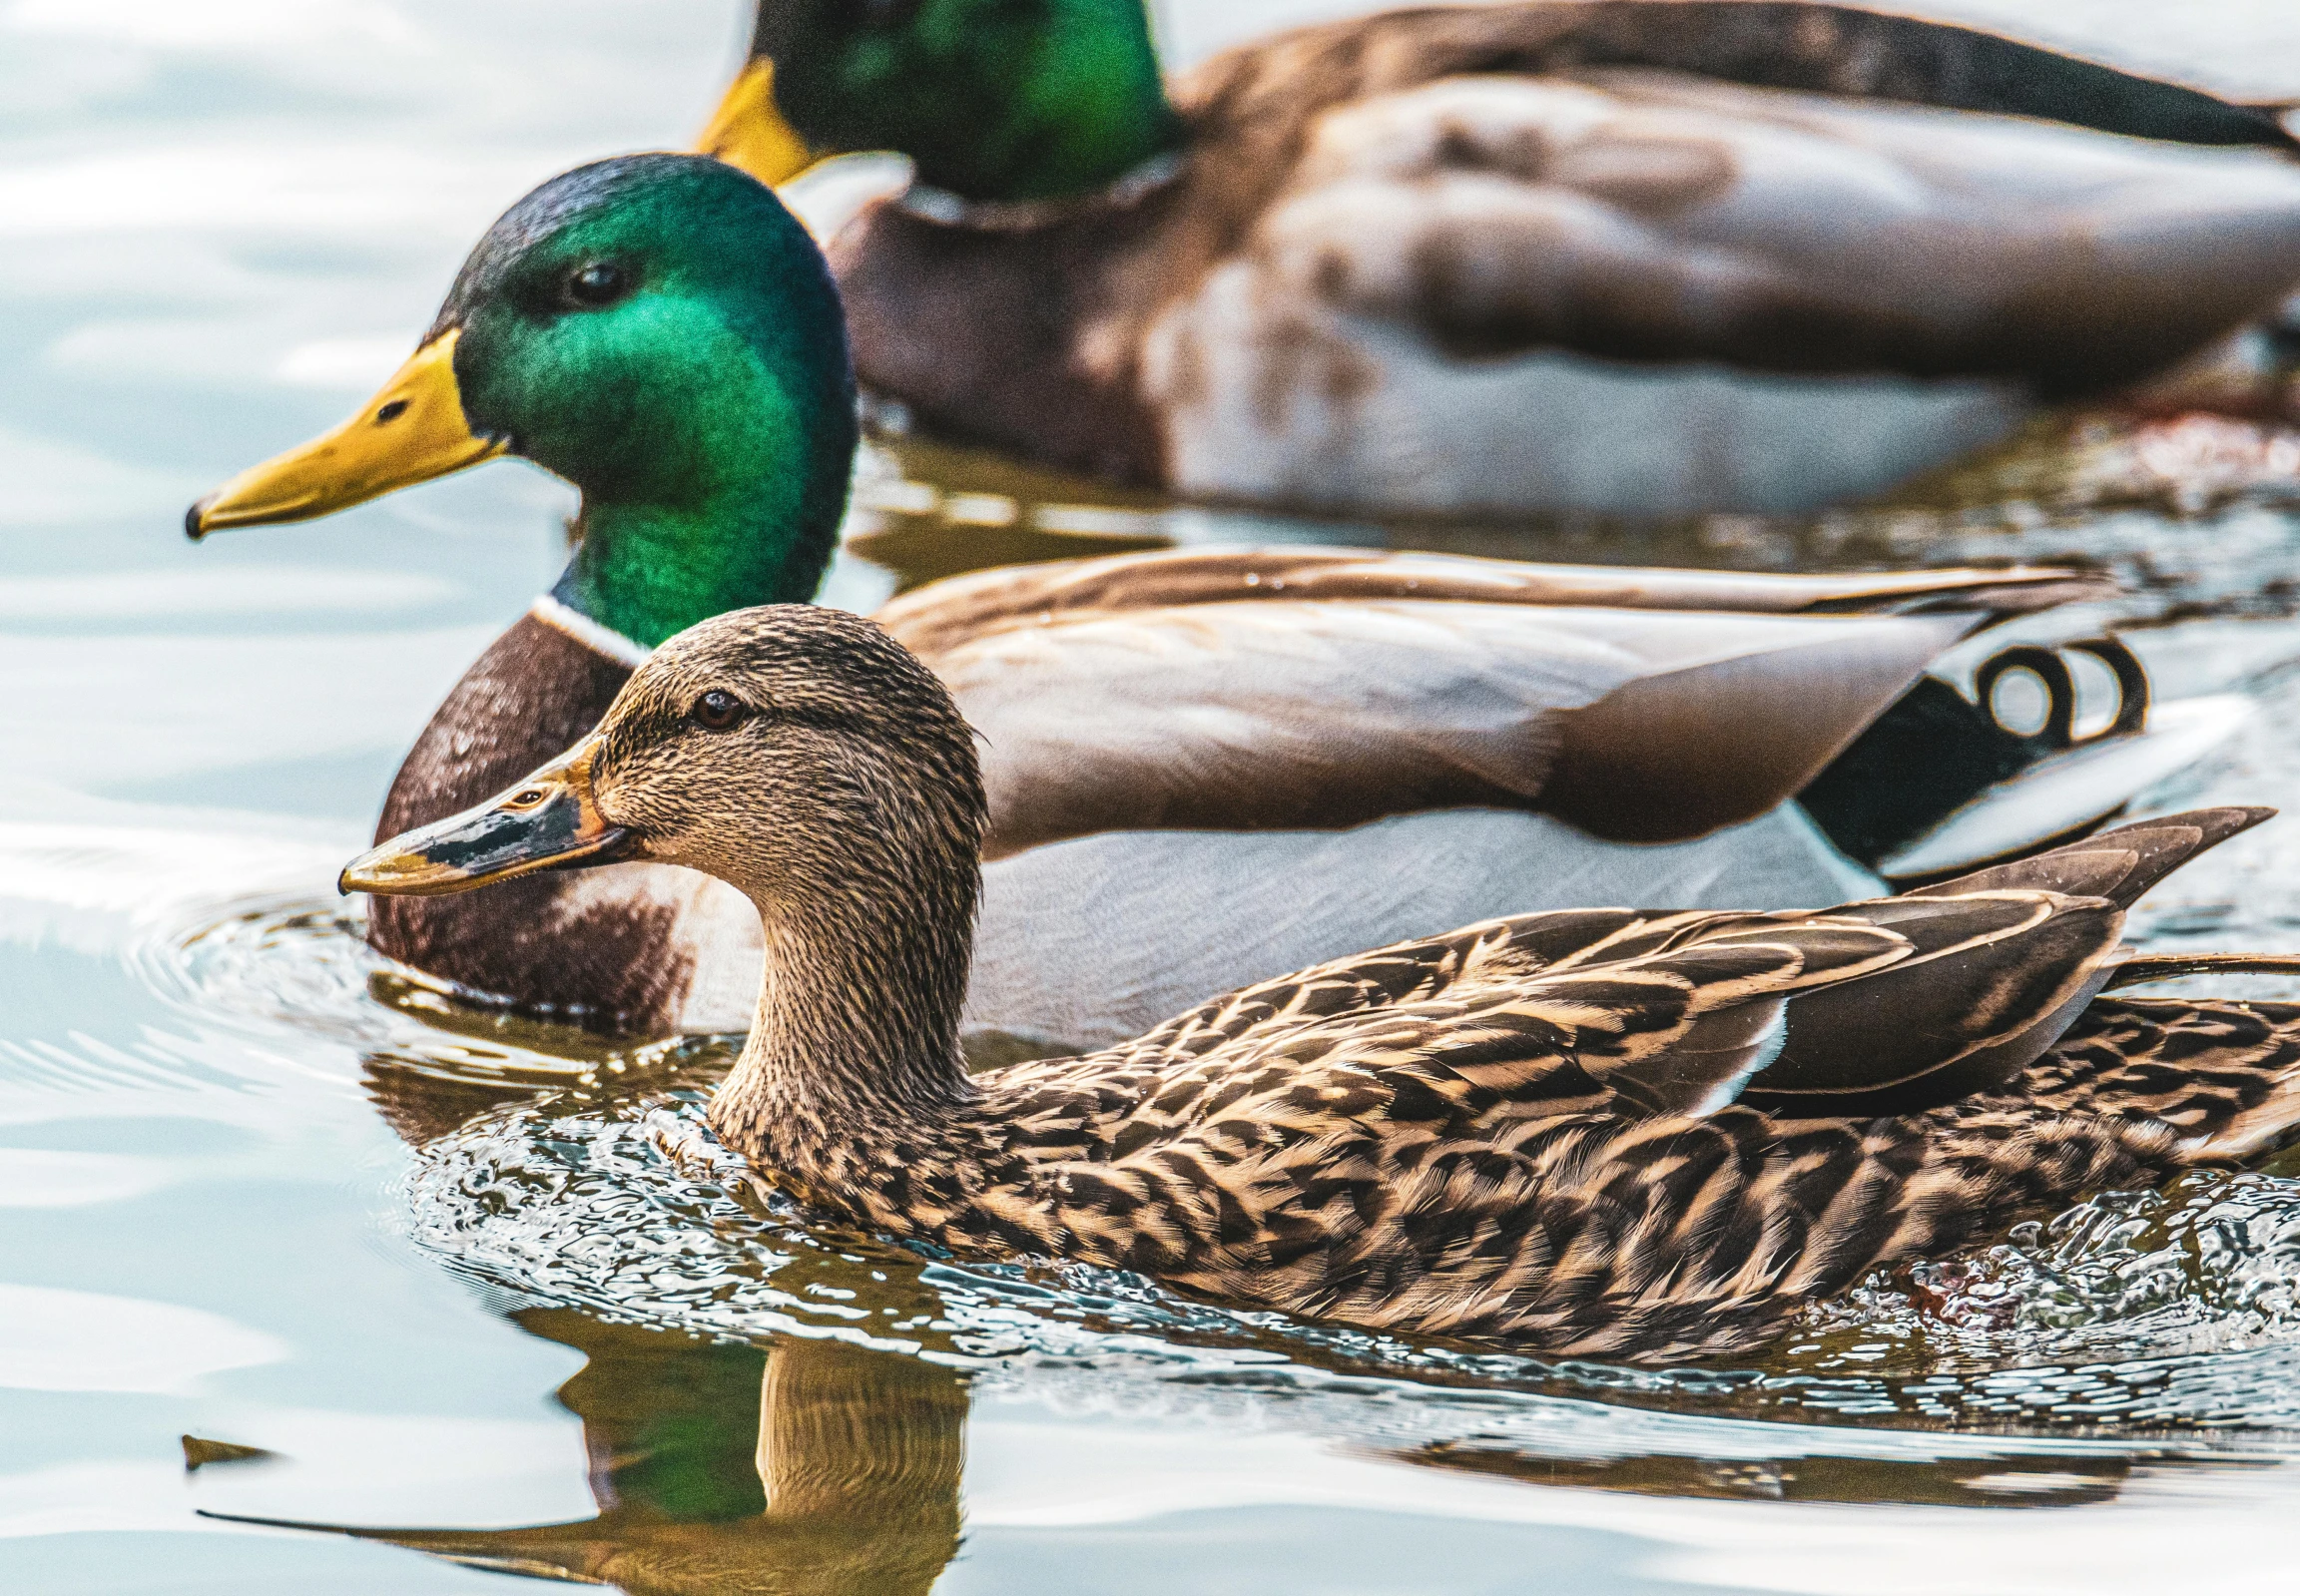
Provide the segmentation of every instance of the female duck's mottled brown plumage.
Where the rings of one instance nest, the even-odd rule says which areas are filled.
[[[1556,1352],[1667,1356],[1739,1350],[1873,1267],[1950,1250],[2090,1189],[2138,1184],[2274,1147],[2300,1117],[2300,1005],[2097,999],[2104,987],[2202,967],[2287,967],[2287,960],[2148,960],[2119,945],[2124,908],[2175,866],[2267,813],[2225,808],[2149,821],[1922,892],[1813,912],[1591,910],[1526,915],[1368,953],[1241,990],[1103,1053],[966,1075],[956,1045],[985,812],[971,735],[940,682],[868,621],[818,608],[774,607],[724,615],[675,638],[632,678],[593,739],[501,799],[385,845],[346,873],[368,890],[438,891],[556,862],[639,856],[706,869],[745,890],[765,922],[769,966],[755,1030],[713,1109],[717,1130],[781,1188],[865,1226],[972,1254],[1049,1254],[1143,1273],[1218,1299],[1404,1330],[1525,1339]]]

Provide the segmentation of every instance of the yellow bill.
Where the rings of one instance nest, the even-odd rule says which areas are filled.
[[[435,895],[459,891],[540,871],[610,862],[621,855],[631,840],[628,831],[607,821],[596,805],[590,770],[597,741],[587,739],[500,795],[456,814],[395,836],[349,862],[338,876],[338,891],[395,895]]]
[[[421,346],[355,415],[321,437],[244,471],[189,510],[185,530],[194,540],[220,528],[297,521],[333,513],[394,490],[458,471],[505,452],[505,442],[474,435],[465,418],[452,362],[460,329],[451,330]]]
[[[752,60],[731,86],[697,144],[697,151],[737,167],[773,188],[789,180],[813,164],[818,156],[781,115],[773,90],[774,63],[761,56]]]

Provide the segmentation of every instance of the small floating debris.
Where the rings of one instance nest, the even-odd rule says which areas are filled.
[[[274,1461],[280,1454],[264,1448],[184,1433],[180,1438],[185,1460],[186,1473],[191,1473],[211,1464]]]

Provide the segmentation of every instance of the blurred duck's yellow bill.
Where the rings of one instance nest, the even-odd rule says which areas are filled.
[[[697,151],[739,168],[771,187],[780,185],[811,166],[817,158],[804,139],[783,118],[773,92],[774,62],[763,57],[752,60],[731,86],[697,144]]]

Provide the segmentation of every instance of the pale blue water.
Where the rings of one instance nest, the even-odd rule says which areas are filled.
[[[1761,1371],[1668,1378],[1465,1354],[1212,1314],[1116,1279],[930,1267],[737,1208],[684,1150],[706,1053],[562,1059],[394,1009],[325,889],[427,712],[476,652],[556,571],[565,491],[506,465],[312,525],[182,541],[182,505],[226,474],[332,421],[411,345],[470,240],[531,184],[585,157],[682,141],[714,100],[743,28],[733,3],[374,0],[18,0],[0,8],[0,1589],[13,1593],[505,1591],[504,1575],[399,1547],[198,1517],[204,1511],[443,1531],[591,1521],[592,1571],[638,1591],[918,1589],[869,1559],[916,1549],[930,1578],[949,1548],[896,1509],[955,1503],[964,1537],[937,1590],[1271,1592],[2187,1591],[2288,1579],[2300,1389],[2300,1198],[2275,1175],[2067,1220],[2065,1236],[1984,1260],[1969,1291],[2018,1308],[1998,1330],[1953,1332],[1884,1293],[1823,1317]],[[1909,558],[2089,550],[2159,577],[2126,610],[2253,593],[2294,564],[2291,517],[2256,504],[2185,524],[2134,514],[2027,531],[1901,524],[1892,550]],[[1972,4],[1959,11],[2260,94],[2300,92],[2300,13],[2281,5]],[[2273,706],[2266,730],[2160,801],[2300,795],[2286,621],[2215,617],[2143,635],[2166,692],[2245,686]],[[856,1424],[796,1450],[834,1484],[828,1506],[758,1459],[763,1348],[792,1332],[847,1332],[897,1360],[838,1374]],[[2234,845],[2155,908],[2153,937],[2300,946],[2292,843],[2272,831]],[[1164,15],[1178,57],[1335,7],[1190,3]],[[1800,558],[1831,537],[1742,528],[1699,545],[1718,558]],[[866,1485],[873,1447],[950,1454],[884,1500]],[[873,1382],[963,1378],[963,1410],[902,1407]],[[184,1433],[277,1454],[185,1471]],[[508,1543],[439,1548],[501,1564]]]

